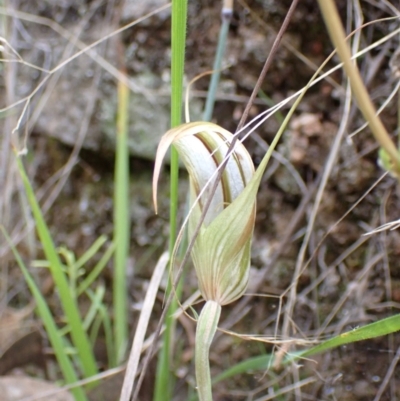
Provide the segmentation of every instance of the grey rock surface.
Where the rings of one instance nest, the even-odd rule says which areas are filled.
[[[39,134],[53,137],[70,146],[78,145],[93,151],[113,152],[115,147],[117,108],[118,110],[117,89],[118,71],[116,67],[118,59],[121,55],[115,38],[111,38],[75,58],[80,49],[104,37],[119,27],[108,26],[100,17],[86,18],[80,17],[75,20],[68,20],[68,25],[63,24],[60,32],[56,32],[53,28],[29,25],[29,33],[34,39],[31,46],[22,52],[23,59],[35,65],[46,68],[50,73],[36,71],[25,66],[19,66],[20,96],[28,96],[44,78],[45,83],[32,99],[29,110],[29,129]],[[122,48],[124,61],[130,70],[127,83],[130,87],[129,120],[129,148],[131,155],[153,160],[160,137],[170,128],[170,94],[169,51],[168,47],[159,56],[163,63],[156,69],[146,65],[147,54],[154,59],[154,52],[159,50],[140,46],[140,41],[148,40],[151,34],[152,26],[145,23],[139,35],[133,36],[129,46]],[[167,3],[154,0],[150,2],[127,1],[123,11],[124,23],[128,23],[147,13]],[[153,18],[161,24],[171,13],[167,10]],[[200,115],[201,102],[191,101],[191,110],[198,110],[194,114]],[[50,15],[62,6],[54,4],[47,11]],[[62,68],[57,69],[64,61],[72,57]],[[93,10],[94,16],[98,10]]]

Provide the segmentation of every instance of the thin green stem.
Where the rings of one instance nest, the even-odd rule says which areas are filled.
[[[43,215],[23,165],[21,158],[17,157],[16,159],[18,167],[32,212],[35,221],[36,227],[46,258],[49,263],[49,268],[58,291],[64,314],[70,327],[72,340],[73,344],[76,349],[83,372],[86,378],[97,374],[97,368],[95,359],[89,339],[84,329],[76,298],[72,297],[67,278],[63,270],[63,267],[56,249],[48,227],[45,222]]]
[[[197,388],[200,401],[212,401],[212,386],[209,362],[209,350],[217,328],[221,311],[221,307],[216,301],[207,301],[200,314],[197,324],[195,343],[195,365]]]
[[[179,126],[182,120],[182,104],[186,33],[187,13],[187,0],[173,0],[172,5],[171,48],[171,127]],[[172,317],[177,307],[177,302],[174,300],[169,307],[166,320],[166,328],[162,340],[162,345],[159,355],[155,386],[154,401],[162,401],[172,399],[172,387],[173,379],[170,373],[171,365],[171,345],[174,329],[174,320]],[[171,182],[170,203],[170,222],[169,245],[169,254],[172,255],[175,244],[177,232],[177,217],[178,203],[179,163],[178,152],[172,147],[171,158],[170,178]],[[171,281],[169,281],[167,292],[167,297],[171,291]]]
[[[220,77],[222,62],[225,51],[232,11],[223,9],[222,18],[222,23],[220,31],[219,36],[216,54],[213,67],[213,73],[211,77],[210,84],[207,95],[205,110],[203,116],[203,121],[209,121],[211,120],[215,102],[216,93]]]
[[[115,245],[114,262],[113,296],[114,318],[115,346],[117,354],[117,361],[121,362],[124,356],[128,340],[127,305],[126,261],[127,261],[129,241],[129,214],[129,154],[127,141],[128,121],[129,90],[126,85],[120,82],[118,86],[118,106],[117,125],[115,178],[114,201],[114,241]]]

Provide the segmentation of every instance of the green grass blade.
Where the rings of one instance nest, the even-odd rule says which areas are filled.
[[[115,245],[114,262],[113,299],[114,315],[114,328],[117,357],[118,362],[122,361],[124,357],[127,345],[128,337],[128,318],[126,267],[128,254],[129,240],[129,167],[128,129],[129,88],[121,82],[118,85],[118,107],[117,126],[116,149],[115,183],[114,196],[114,241]]]
[[[78,381],[74,368],[64,348],[63,338],[60,334],[45,300],[36,284],[27,269],[19,254],[2,225],[0,228],[7,241],[22,272],[25,280],[35,300],[37,307],[37,312],[43,323],[52,346],[57,360],[65,380],[69,385]],[[87,401],[85,393],[83,389],[78,387],[71,390],[74,396],[76,401]]]
[[[400,314],[389,317],[367,325],[341,334],[325,341],[312,348],[290,354],[284,359],[284,364],[303,358],[309,357],[339,346],[382,336],[400,331]],[[272,366],[274,361],[274,356],[270,354],[248,359],[228,369],[221,374],[215,377],[213,384],[236,375],[252,371],[264,370]]]
[[[107,238],[105,235],[101,235],[92,245],[75,263],[76,270],[84,266],[94,255],[98,253],[100,249],[107,240]]]
[[[220,78],[223,56],[225,52],[226,44],[229,31],[230,19],[231,18],[223,17],[218,42],[216,54],[213,67],[213,73],[211,77],[210,84],[207,94],[205,109],[203,116],[203,121],[211,121],[212,116],[214,107],[216,94]]]
[[[87,291],[87,294],[91,300],[92,304],[96,303],[96,310],[97,314],[95,318],[94,322],[91,328],[91,339],[94,344],[97,339],[99,330],[101,323],[103,326],[106,345],[108,364],[108,368],[114,367],[117,365],[116,358],[114,342],[113,337],[113,330],[111,320],[107,308],[104,303],[103,299],[105,292],[105,287],[101,284],[96,290],[96,292],[91,291]]]
[[[213,380],[213,384],[217,383],[221,381],[229,378],[236,375],[259,370],[265,370],[270,366],[273,359],[273,355],[269,354],[267,355],[263,355],[251,358],[237,364],[226,370],[222,373],[216,376]]]
[[[91,303],[88,311],[86,314],[84,321],[84,326],[87,332],[89,329],[98,313],[103,301],[105,293],[105,288],[104,286],[100,286],[98,287],[97,287],[95,292],[89,291],[88,292],[88,296],[90,297]]]
[[[367,325],[362,327],[356,328],[348,332],[343,333],[330,339],[325,341],[318,345],[308,350],[304,351],[299,354],[300,357],[306,357],[314,355],[339,346],[368,339],[374,338],[400,331],[400,314],[395,315]]]
[[[99,314],[97,315],[96,315],[92,324],[90,328],[90,332],[89,334],[91,342],[92,340],[93,345],[97,340],[99,336],[99,332],[102,322],[102,318]]]
[[[173,0],[172,5],[171,48],[171,127],[177,126],[181,123],[182,111],[183,79],[185,56],[186,27],[187,19],[187,0]],[[166,322],[166,327],[162,339],[162,346],[160,350],[157,366],[155,389],[153,401],[162,401],[172,399],[172,376],[170,370],[172,365],[171,356],[171,344],[174,328],[174,321],[172,316],[177,307],[176,301],[173,301],[168,312]],[[171,255],[176,241],[177,225],[178,195],[178,179],[179,161],[177,151],[172,147],[171,154],[171,164],[170,175],[171,183],[170,206],[170,219],[169,254]],[[171,288],[170,283],[167,289],[167,296],[170,292]]]
[[[37,231],[46,257],[50,264],[49,268],[58,291],[65,316],[71,328],[71,335],[73,343],[76,348],[83,372],[86,378],[96,374],[97,370],[96,362],[94,356],[87,334],[84,330],[76,299],[72,297],[66,277],[60,260],[49,230],[44,220],[43,216],[31,185],[27,176],[20,157],[17,157],[17,163],[27,196],[36,224]]]
[[[117,366],[113,336],[111,320],[106,306],[102,304],[99,309],[99,313],[102,319],[104,330],[106,345],[108,361],[108,367],[111,368]]]
[[[114,252],[115,248],[115,243],[113,242],[107,249],[103,256],[102,256],[100,260],[93,269],[87,276],[79,285],[77,289],[77,292],[78,296],[80,295],[89,288],[89,287],[100,274],[110,259]]]

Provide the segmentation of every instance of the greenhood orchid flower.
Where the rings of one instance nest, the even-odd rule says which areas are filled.
[[[254,175],[254,167],[250,156],[244,146],[238,141],[231,154],[207,212],[192,250],[191,255],[198,279],[200,291],[206,301],[211,300],[215,301],[220,305],[228,304],[242,296],[247,286],[250,262],[250,250],[255,218],[255,198],[246,206],[246,210],[237,211],[233,206],[235,201]],[[217,177],[219,167],[226,156],[233,137],[231,133],[215,124],[203,122],[195,122],[181,125],[167,132],[162,138],[157,152],[153,185],[155,206],[157,185],[162,160],[171,144],[175,146],[189,174],[190,184],[190,203],[192,210],[189,219],[189,238],[193,234],[200,220],[204,205],[206,204],[214,181]]]
[[[242,296],[246,289],[249,275],[251,244],[255,220],[257,190],[268,159],[263,160],[261,168],[255,173],[252,161],[245,147],[238,140],[229,156],[227,154],[234,135],[215,124],[204,122],[195,122],[183,124],[170,130],[162,137],[157,151],[153,181],[154,204],[157,212],[157,184],[163,159],[171,144],[175,146],[189,174],[190,186],[190,202],[191,208],[188,225],[189,237],[193,236],[201,222],[200,228],[192,249],[191,255],[198,279],[200,291],[206,302],[197,321],[195,359],[197,388],[200,401],[212,401],[212,390],[209,363],[209,349],[217,328],[222,305],[229,304]],[[218,168],[228,156],[228,160],[215,192],[211,193],[218,175]],[[209,202],[209,207],[202,222],[203,207]]]

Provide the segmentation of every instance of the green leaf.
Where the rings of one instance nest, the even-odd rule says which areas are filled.
[[[291,362],[297,361],[303,358],[309,357],[336,347],[356,342],[374,338],[400,331],[400,314],[398,314],[338,335],[319,344],[312,348],[290,354],[284,359],[283,364],[287,364]],[[216,383],[238,374],[259,370],[265,370],[272,366],[274,362],[274,355],[269,354],[247,359],[247,360],[235,365],[216,377],[212,383]]]
[[[76,299],[72,296],[66,276],[63,270],[63,266],[60,260],[49,230],[46,224],[32,187],[27,176],[20,157],[16,157],[17,164],[25,189],[27,196],[36,224],[37,231],[46,257],[50,264],[49,268],[59,293],[63,311],[71,328],[71,334],[74,346],[76,347],[85,377],[89,377],[97,373],[97,367],[92,348],[87,335],[83,327],[82,319],[81,319]]]
[[[115,249],[115,242],[112,242],[109,246],[106,251],[103,255],[100,260],[95,266],[93,269],[87,276],[79,285],[77,291],[78,296],[82,294],[94,281],[100,274],[112,256]]]
[[[173,0],[171,14],[171,127],[178,126],[182,120],[182,100],[185,56],[186,31],[187,19],[187,0]],[[172,400],[174,377],[171,373],[171,367],[173,364],[173,354],[171,347],[175,326],[174,320],[170,317],[166,318],[166,327],[162,339],[162,346],[160,350],[157,365],[155,389],[153,399],[155,401]],[[171,255],[176,242],[178,207],[179,160],[177,150],[172,147],[171,154],[170,177],[171,181],[170,186],[171,190],[170,201],[170,221],[169,250]],[[171,304],[168,312],[168,316],[172,316],[177,308],[177,303],[175,299]],[[169,280],[166,296],[171,293],[171,284]],[[180,290],[178,287],[176,294],[178,298]]]
[[[40,290],[31,276],[20,255],[14,246],[4,227],[0,225],[0,228],[7,241],[22,272],[25,280],[35,300],[37,307],[37,312],[43,323],[61,370],[66,382],[70,384],[77,382],[78,378],[76,375],[75,370],[69,358],[65,349],[63,338],[60,334],[46,301],[42,295]],[[80,386],[71,390],[75,397],[76,401],[87,401],[87,399],[84,391]]]
[[[368,339],[370,339],[400,331],[400,314],[392,316],[358,328],[354,329],[348,332],[343,333],[335,337],[325,341],[314,347],[299,354],[300,357],[307,357],[315,354],[320,353],[332,348],[351,343]]]
[[[107,240],[107,238],[105,235],[101,235],[91,246],[88,250],[86,250],[82,256],[75,262],[76,269],[78,269],[82,267],[96,254],[97,254],[100,249],[104,244]]]

